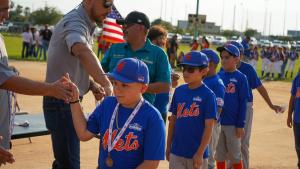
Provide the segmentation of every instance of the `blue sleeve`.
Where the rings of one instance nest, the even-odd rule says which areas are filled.
[[[112,51],[112,45],[106,52],[102,60],[101,61],[101,65],[105,73],[106,71],[106,73],[109,72],[109,67],[111,59]]]
[[[299,79],[299,75],[297,75],[293,81],[291,91],[291,95],[295,96],[297,91],[297,87],[296,83]]]
[[[247,101],[249,97],[249,89],[248,82],[245,76],[246,75],[243,75],[241,80],[241,84],[239,88],[239,109],[238,120],[236,124],[236,127],[239,128],[243,128],[245,124],[246,119]]]
[[[212,93],[207,93],[207,95],[204,113],[205,113],[205,119],[217,119],[217,107],[215,94],[211,92]]]
[[[175,115],[176,117],[177,113],[177,102],[176,101],[177,89],[175,89],[172,99],[169,110],[170,113],[171,111],[172,115]]]
[[[224,105],[225,88],[225,87],[223,83],[219,83],[215,88],[214,91],[216,98],[216,102],[218,107],[222,108]],[[218,80],[222,81],[221,79]]]
[[[262,85],[261,81],[258,76],[256,72],[252,66],[251,67],[251,76],[249,80],[250,80],[249,85],[250,88],[251,86],[251,89],[255,89],[260,86]]]
[[[169,63],[168,58],[165,52],[161,49],[159,49],[158,54],[158,60],[156,66],[156,72],[154,80],[156,82],[165,82],[170,84],[171,82],[171,68]]]
[[[89,131],[94,134],[96,135],[100,133],[100,124],[102,116],[103,113],[104,115],[104,107],[106,107],[102,104],[104,104],[104,100],[94,111],[89,117],[88,121],[87,122],[87,127],[88,131]]]
[[[159,112],[153,112],[151,113],[155,116],[151,118],[147,126],[147,130],[145,131],[144,152],[144,160],[164,160],[165,156],[165,140],[166,136],[165,135],[166,131],[165,130],[165,126],[164,122],[161,117],[160,118]]]

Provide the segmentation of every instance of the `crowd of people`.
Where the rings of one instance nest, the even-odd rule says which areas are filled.
[[[80,169],[80,141],[87,141],[96,137],[100,137],[100,145],[95,145],[99,150],[98,167],[102,169],[116,168],[133,169],[157,169],[160,161],[166,158],[169,162],[169,169],[225,169],[229,168],[238,169],[249,169],[249,151],[253,114],[253,97],[252,90],[256,89],[271,109],[276,113],[283,112],[283,108],[273,103],[270,98],[253,65],[249,64],[255,54],[249,45],[249,37],[241,43],[233,41],[217,48],[217,52],[209,48],[209,43],[205,38],[200,45],[195,42],[191,47],[192,51],[177,56],[178,46],[176,35],[167,43],[167,30],[160,26],[151,26],[149,19],[146,14],[136,11],[131,12],[126,16],[123,27],[125,43],[112,44],[105,53],[104,58],[100,61],[92,49],[93,33],[97,25],[101,26],[103,20],[112,9],[113,1],[109,0],[83,0],[81,4],[63,17],[58,23],[50,39],[47,62],[46,81],[42,83],[33,81],[16,75],[8,65],[8,60],[4,42],[0,41],[1,58],[0,63],[0,96],[0,104],[0,136],[0,165],[14,162],[13,155],[8,151],[9,147],[12,110],[10,102],[12,95],[11,91],[24,94],[37,95],[43,95],[43,107],[46,126],[50,132],[54,158],[52,169]],[[289,127],[294,127],[297,154],[300,159],[299,123],[300,103],[299,73],[293,83],[287,123]],[[81,102],[89,90],[100,103],[86,120],[82,109]],[[2,0],[0,4],[0,23],[8,18],[9,0]],[[283,51],[271,49],[267,56],[275,61],[280,60]],[[181,67],[182,74],[185,84],[179,85],[178,81],[180,76],[172,70],[180,56],[177,65]],[[167,135],[165,126],[168,119],[169,123]],[[217,68],[220,63],[222,68],[218,73]],[[175,89],[171,99],[171,89]],[[288,61],[287,65],[294,63]],[[163,51],[166,46],[168,51]]]
[[[24,59],[25,59],[31,56],[32,57],[36,58],[38,60],[44,60],[44,62],[47,58],[47,53],[49,45],[50,40],[52,35],[52,31],[48,28],[48,25],[45,25],[44,29],[42,29],[39,31],[34,27],[27,27],[23,33],[22,34],[22,38],[23,40],[21,58]]]

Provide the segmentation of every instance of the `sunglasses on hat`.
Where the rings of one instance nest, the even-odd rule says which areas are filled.
[[[113,6],[113,2],[112,2],[105,0],[103,4],[104,9],[105,8],[109,8]]]

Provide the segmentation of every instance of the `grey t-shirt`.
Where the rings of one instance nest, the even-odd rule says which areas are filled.
[[[96,24],[92,23],[81,4],[78,8],[73,10],[62,18],[58,24],[56,25],[51,38],[48,52],[47,69],[46,78],[46,82],[53,82],[57,80],[61,77],[66,73],[69,73],[71,79],[78,87],[81,97],[88,92],[89,84],[89,75],[84,68],[80,61],[76,56],[72,55],[71,50],[72,46],[77,43],[82,43],[87,45],[92,50],[93,38],[93,34]]]
[[[11,104],[12,100],[11,99],[11,92],[9,91],[0,89],[0,135],[3,136],[3,140],[0,143],[1,146],[7,149],[9,149],[10,141],[10,133],[11,111],[12,109]],[[11,77],[15,75],[15,74],[8,66],[8,60],[4,42],[2,37],[0,34],[0,85],[1,85],[7,80]]]

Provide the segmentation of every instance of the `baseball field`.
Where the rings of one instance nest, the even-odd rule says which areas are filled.
[[[287,111],[282,114],[277,114],[269,108],[257,91],[254,91],[254,116],[251,141],[250,146],[250,165],[252,169],[295,169],[297,164],[292,130],[286,126]],[[51,147],[51,140],[49,135],[31,138],[33,143],[29,143],[28,139],[12,140],[12,153],[14,154],[16,161],[13,165],[2,166],[1,168],[8,169],[46,169],[50,168],[53,160],[53,155]],[[45,78],[46,66],[46,62],[37,62],[29,61],[11,60],[10,64],[14,66],[20,71],[22,76],[28,77],[35,80],[43,81]],[[288,106],[291,84],[290,79],[286,81],[263,82],[266,87],[273,102],[275,104]],[[81,143],[81,165],[83,169],[93,169],[97,167],[98,149],[99,140],[95,139],[91,141]],[[33,114],[42,113],[42,97],[18,95],[18,101],[22,111],[25,111]],[[84,99],[82,104],[85,112],[91,112],[95,107],[95,102],[91,93],[89,93]],[[6,39],[9,55],[14,56],[9,52],[14,51],[10,46],[13,45],[21,45],[21,43],[12,43],[11,39]],[[159,168],[164,169],[168,168],[168,164],[167,161],[161,161]],[[186,50],[189,47],[186,47],[182,50]],[[183,79],[181,78],[181,83],[183,83]],[[16,52],[16,58],[18,54]],[[299,65],[299,60],[297,66]]]

